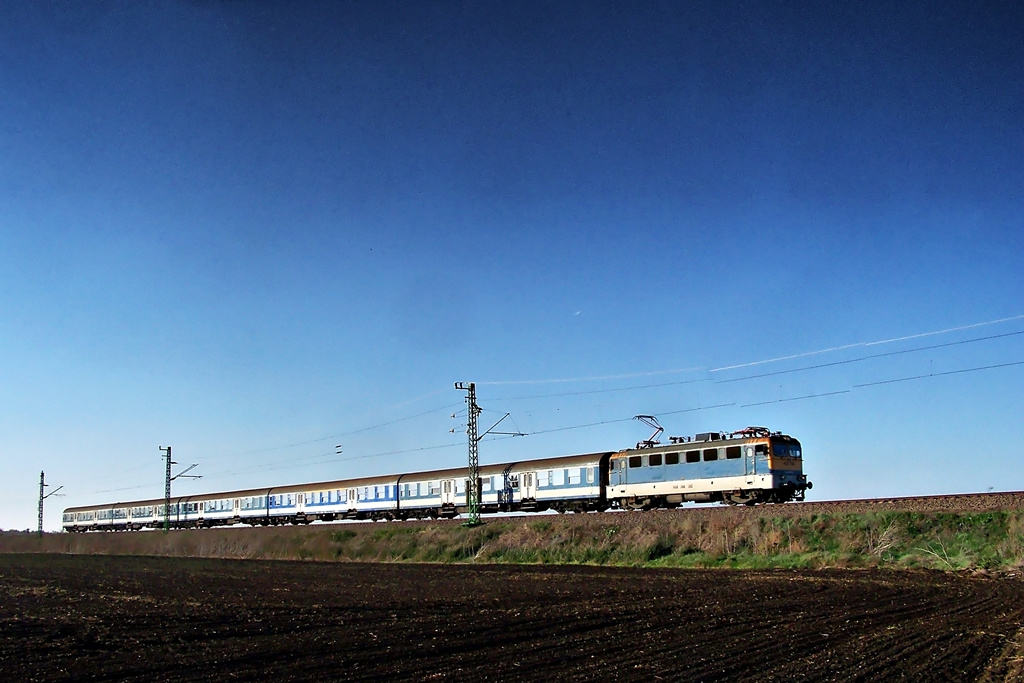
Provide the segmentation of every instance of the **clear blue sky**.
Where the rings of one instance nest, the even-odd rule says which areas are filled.
[[[39,471],[68,495],[47,502],[46,527],[57,528],[63,506],[162,496],[160,445],[171,444],[180,467],[196,462],[204,480],[175,482],[179,494],[456,466],[466,461],[462,397],[452,382],[477,381],[485,427],[509,410],[505,425],[532,435],[482,442],[482,462],[626,448],[650,433],[630,416],[655,413],[671,435],[765,425],[802,439],[814,499],[1024,489],[1024,449],[1017,434],[1024,411],[1024,364],[1024,323],[1024,10],[1018,2],[808,4],[770,8],[748,3],[550,3],[4,2],[0,15],[0,528],[34,528]],[[814,352],[822,353],[736,368],[722,368]]]

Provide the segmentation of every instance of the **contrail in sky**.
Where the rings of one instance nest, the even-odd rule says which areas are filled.
[[[885,344],[960,331],[1011,321],[1024,319],[1024,314],[1010,317],[967,325],[911,335],[869,342],[863,342],[850,344],[785,356],[710,369],[709,372],[716,372],[760,365],[827,353],[845,349]]]
[[[478,385],[513,385],[536,384],[563,383],[590,381],[597,381],[638,377],[689,372],[704,369],[699,367],[686,368],[612,375],[586,377],[531,380],[477,382]]]
[[[708,372],[716,372],[749,367],[828,353],[843,350],[892,343],[953,332],[1024,319],[1024,314],[994,320],[893,338],[868,342],[859,342],[789,355],[710,369]],[[699,367],[610,375],[570,378],[477,382],[478,385],[498,386],[503,385],[547,384],[610,380],[698,371],[705,368]]]

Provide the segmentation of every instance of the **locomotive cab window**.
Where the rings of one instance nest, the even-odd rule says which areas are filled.
[[[710,449],[705,449],[703,452],[703,461],[714,461],[718,460],[718,449],[714,448]]]
[[[629,468],[637,468],[642,467],[643,461],[643,456],[629,456]]]
[[[739,459],[741,456],[741,446],[734,446],[726,448],[726,459]]]

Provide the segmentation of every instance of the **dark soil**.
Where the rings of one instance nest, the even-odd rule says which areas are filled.
[[[98,556],[0,555],[0,681],[148,681],[307,680],[760,681],[1018,680],[1024,618],[1024,581],[926,572],[846,571],[699,571],[572,567],[306,563]]]

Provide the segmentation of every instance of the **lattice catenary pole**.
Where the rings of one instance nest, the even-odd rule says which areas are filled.
[[[164,447],[160,446],[159,449],[165,455],[166,459],[165,492],[164,521],[164,530],[166,533],[169,529],[169,514],[171,491],[171,470],[172,464],[177,464],[172,462],[171,458],[172,446]]]
[[[45,482],[45,472],[41,471],[40,476],[40,483],[38,509],[38,534],[41,539],[43,535],[44,500],[53,495],[63,488],[63,486],[61,486],[47,494],[44,493],[45,489],[48,485]]]
[[[477,422],[478,415],[482,412],[476,402],[475,382],[467,383],[459,382],[455,384],[456,390],[467,391],[466,401],[468,408],[467,432],[468,438],[468,476],[466,497],[467,503],[467,520],[463,526],[476,526],[481,524],[479,490],[479,457],[478,446],[479,440]]]

